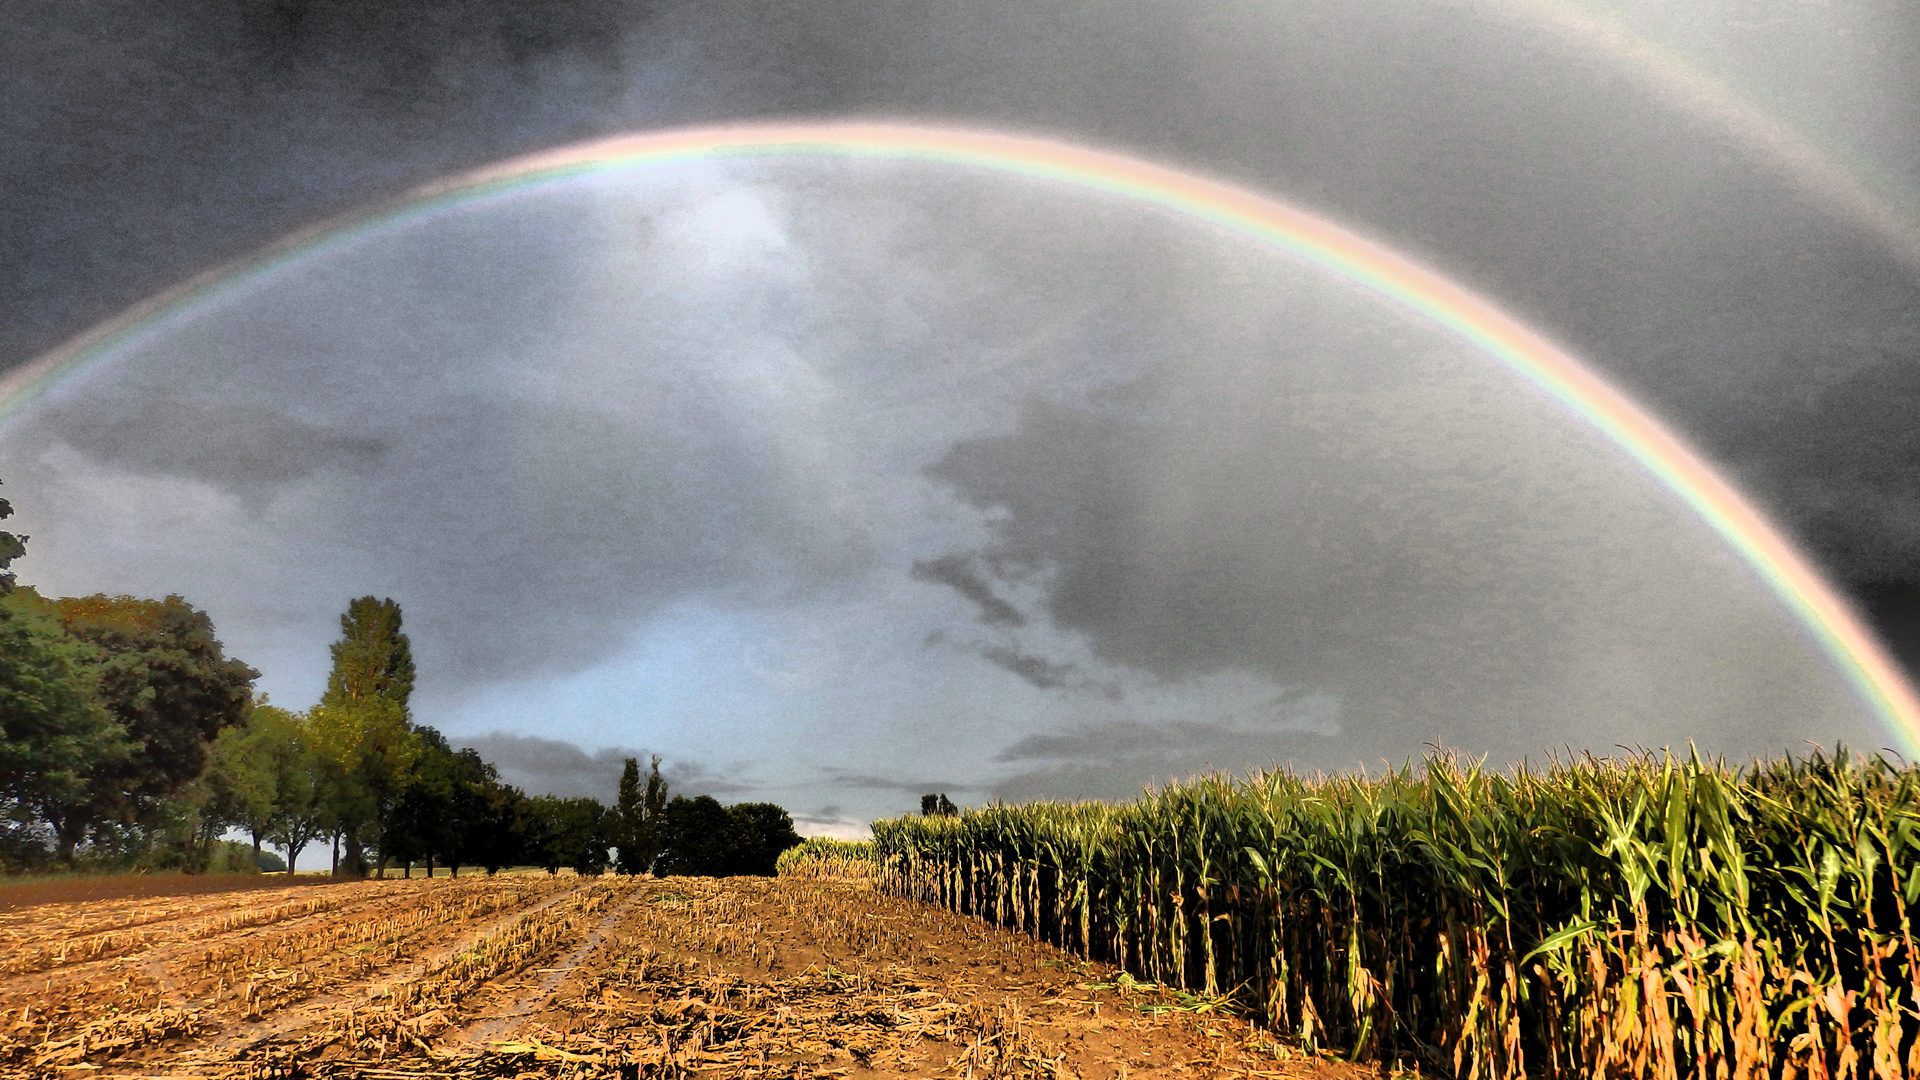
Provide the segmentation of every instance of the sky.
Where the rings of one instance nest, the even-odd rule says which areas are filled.
[[[180,593],[205,610],[277,704],[311,704],[346,600],[370,593],[400,600],[420,665],[415,717],[484,752],[528,791],[609,795],[623,757],[661,754],[675,790],[781,802],[806,831],[848,835],[939,790],[960,801],[1128,796],[1147,781],[1207,769],[1380,767],[1442,745],[1496,760],[1689,742],[1733,757],[1886,740],[1802,631],[1705,527],[1594,432],[1464,344],[1311,266],[1208,226],[1114,198],[946,165],[774,161],[710,163],[572,181],[421,218],[251,280],[134,339],[0,427],[0,470],[30,546],[19,575],[48,593]],[[972,11],[931,4],[820,3],[770,18],[750,3],[204,3],[169,8],[89,2],[22,9],[1,51],[0,364],[20,364],[144,296],[293,229],[463,168],[616,131],[766,117],[882,117],[1048,134],[1196,169],[1329,215],[1446,273],[1570,347],[1686,435],[1788,530],[1920,665],[1920,271],[1908,248],[1714,108],[1676,94],[1647,56],[1671,57],[1804,138],[1896,222],[1917,220],[1920,28],[1895,5],[1384,3],[1039,3]],[[1566,29],[1597,24],[1658,48],[1624,56]]]

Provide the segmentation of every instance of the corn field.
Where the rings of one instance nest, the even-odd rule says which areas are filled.
[[[1164,986],[1229,999],[1308,1048],[1336,1049],[1355,1060],[1420,1065],[1469,1080],[1518,1080],[1521,1076],[1817,1080],[1920,1076],[1920,964],[1916,964],[1912,909],[1920,897],[1920,770],[1837,753],[1736,769],[1695,757],[1588,759],[1501,774],[1442,755],[1386,775],[1306,778],[1285,771],[1171,784],[1134,802],[993,806],[955,818],[907,817],[874,823],[882,889],[1013,928]]]
[[[876,867],[874,846],[871,841],[849,841],[815,836],[782,852],[776,863],[777,876],[805,880],[828,879],[864,879],[872,877]]]

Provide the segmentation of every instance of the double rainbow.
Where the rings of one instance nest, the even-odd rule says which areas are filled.
[[[810,156],[939,162],[1053,181],[1133,199],[1218,225],[1298,256],[1434,321],[1520,374],[1602,433],[1674,493],[1730,545],[1806,628],[1893,735],[1902,754],[1920,758],[1920,701],[1880,644],[1799,551],[1674,433],[1568,353],[1460,285],[1340,226],[1262,195],[1138,159],[1045,139],[901,124],[815,123],[725,126],[670,130],[603,140],[531,155],[426,185],[378,209],[302,231],[239,263],[220,267],[148,300],[0,380],[0,420],[14,413],[55,379],[234,282],[435,208],[583,174],[642,169],[700,160]]]

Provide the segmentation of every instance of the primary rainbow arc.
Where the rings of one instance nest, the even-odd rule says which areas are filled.
[[[1441,325],[1526,378],[1601,432],[1680,498],[1749,565],[1810,633],[1894,736],[1901,754],[1920,759],[1920,700],[1885,650],[1803,554],[1673,432],[1573,356],[1474,293],[1413,261],[1334,223],[1263,195],[1140,159],[1043,138],[889,123],[789,123],[676,129],[619,137],[534,154],[425,185],[380,208],[301,231],[247,259],[212,270],[148,300],[0,379],[0,421],[11,415],[58,378],[229,284],[429,209],[570,176],[720,158],[823,156],[934,161],[1045,179],[1135,199],[1225,227],[1301,257]]]

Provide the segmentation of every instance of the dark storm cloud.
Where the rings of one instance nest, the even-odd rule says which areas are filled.
[[[1086,680],[1074,665],[1057,663],[1038,656],[1022,652],[1014,647],[994,644],[976,646],[976,651],[987,660],[1017,675],[1030,684],[1041,689],[1053,689],[1086,684]]]
[[[1139,796],[1143,784],[1225,771],[1241,775],[1258,768],[1283,768],[1302,760],[1352,769],[1369,766],[1363,759],[1340,760],[1340,741],[1324,732],[1262,727],[1254,724],[1183,722],[1150,725],[1132,722],[1085,726],[1059,733],[1022,738],[996,754],[995,761],[1024,764],[1028,767],[991,785],[993,799],[1019,803],[1043,798],[1122,800]]]
[[[958,7],[930,3],[791,5],[772,14],[760,0],[387,3],[347,0],[148,4],[91,0],[15,12],[0,46],[5,151],[0,151],[0,363],[17,363],[141,296],[303,223],[450,170],[565,141],[638,126],[766,115],[922,115],[1061,132],[1143,149],[1291,195],[1424,253],[1577,345],[1683,425],[1806,535],[1829,566],[1855,582],[1920,582],[1907,414],[1889,406],[1920,388],[1920,281],[1785,187],[1765,163],[1661,101],[1610,62],[1494,7],[1458,3],[1194,2],[1171,9],[1141,0]],[[1782,9],[1780,18],[1724,20],[1722,49],[1769,59],[1754,82],[1895,178],[1920,174],[1909,150],[1920,98],[1905,81],[1846,97],[1830,76],[1846,21]],[[1877,33],[1878,68],[1912,72],[1920,40]],[[1907,25],[1903,7],[1857,5],[1860,25]]]
[[[826,782],[836,789],[880,791],[895,791],[916,794],[976,790],[972,786],[950,781],[921,779],[917,780],[877,775],[838,767],[827,767],[821,771]]]
[[[449,738],[456,747],[471,747],[500,771],[501,779],[531,795],[553,795],[561,797],[592,797],[610,806],[616,801],[620,779],[626,759],[636,759],[644,777],[651,756],[643,750],[607,746],[590,752],[568,741],[494,731],[486,735]],[[662,762],[662,776],[668,780],[670,794],[727,796],[755,789],[698,761]]]
[[[1277,316],[1267,336],[1288,343],[1290,362],[1260,365],[1172,362],[1111,397],[1163,405],[1154,410],[1030,402],[1016,433],[961,441],[927,473],[989,516],[995,543],[968,553],[969,564],[999,575],[973,588],[1035,588],[1049,628],[1082,636],[1098,662],[1171,684],[1240,674],[1333,696],[1347,719],[1246,738],[1200,727],[1163,738],[1140,726],[1103,729],[1071,753],[1109,757],[1112,777],[1203,766],[1192,754],[1159,761],[1171,747],[1212,747],[1216,766],[1268,755],[1327,769],[1399,754],[1395,748],[1443,739],[1508,758],[1528,752],[1529,732],[1551,729],[1634,731],[1649,745],[1684,737],[1682,729],[1775,747],[1797,742],[1798,720],[1827,706],[1780,707],[1793,685],[1755,660],[1774,647],[1743,639],[1766,616],[1705,576],[1706,539],[1619,462],[1522,389],[1463,359],[1386,360],[1395,328]],[[1015,760],[1053,747],[1045,735],[1009,747]],[[1029,778],[1040,787],[1068,776],[1047,768]],[[1058,685],[1067,679],[1039,670],[1036,685]]]
[[[146,476],[171,476],[203,481],[234,493],[255,506],[297,480],[329,467],[360,473],[377,467],[391,446],[388,442],[305,423],[280,410],[254,404],[215,405],[171,398],[158,389],[133,401],[125,411],[106,412],[96,409],[55,409],[36,417],[26,439],[45,442],[61,441],[96,461],[107,462]]]
[[[912,569],[914,579],[951,587],[980,608],[980,621],[992,626],[1019,627],[1026,624],[1025,616],[1014,606],[997,596],[984,576],[977,557],[956,553],[935,559],[916,561]]]

